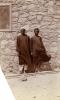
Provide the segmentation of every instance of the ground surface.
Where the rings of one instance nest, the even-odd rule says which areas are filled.
[[[8,75],[7,79],[10,86],[14,95],[15,95],[16,99],[17,100],[60,100],[60,72],[42,72],[38,73],[30,74],[17,75],[13,74],[15,75],[10,74],[12,75]]]

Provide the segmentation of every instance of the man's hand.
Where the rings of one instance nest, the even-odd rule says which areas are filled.
[[[32,55],[33,55],[32,51],[31,54]]]

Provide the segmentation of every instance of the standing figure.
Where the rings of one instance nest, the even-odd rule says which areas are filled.
[[[36,68],[39,68],[42,63],[42,62],[46,62],[50,60],[51,56],[50,55],[48,56],[46,52],[46,50],[43,44],[42,39],[38,34],[39,34],[39,30],[40,29],[36,28],[34,30],[35,35],[31,38],[31,43],[30,47],[31,49],[31,53],[33,65],[34,70],[36,70]]]
[[[31,61],[30,52],[30,48],[29,43],[30,45],[29,41],[30,41],[29,37],[25,34],[26,30],[25,29],[21,29],[21,35],[17,36],[17,44],[16,42],[17,46],[16,44],[16,49],[18,53],[19,61],[19,69],[21,69],[21,71],[19,72],[23,73],[25,68],[25,65],[28,66],[27,70],[31,65]]]

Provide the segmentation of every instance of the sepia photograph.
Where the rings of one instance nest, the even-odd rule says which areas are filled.
[[[56,100],[60,100],[60,0],[2,0],[2,1],[0,0],[0,67],[1,65],[0,70],[0,78],[2,85],[0,90],[2,90],[4,91],[4,87],[6,88],[7,92],[6,93],[7,96],[9,94],[8,100]],[[5,92],[0,92],[2,93],[0,94],[5,94]],[[4,84],[4,80],[6,84],[6,87]],[[12,94],[12,98],[10,99],[10,98]],[[2,78],[5,77],[4,79]]]

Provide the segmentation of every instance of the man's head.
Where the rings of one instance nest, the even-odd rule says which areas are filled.
[[[24,35],[25,35],[26,30],[24,29],[25,28],[21,29],[21,34]]]
[[[36,28],[34,30],[35,35],[38,36],[39,32],[39,30],[40,29]]]

